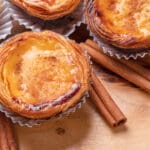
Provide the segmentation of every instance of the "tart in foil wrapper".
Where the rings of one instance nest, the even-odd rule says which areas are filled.
[[[43,30],[48,29],[61,34],[67,37],[68,36],[75,31],[76,26],[80,26],[81,23],[83,23],[83,1],[81,0],[81,1],[78,7],[70,14],[66,16],[59,19],[54,20],[50,21],[45,21],[35,17],[31,16],[24,11],[20,8],[11,3],[10,0],[5,0],[8,2],[8,6],[6,7],[9,7],[9,13],[14,21],[18,21],[19,24],[25,26],[26,29],[29,29],[33,31],[39,31]]]
[[[150,48],[138,49],[131,50],[119,48],[112,45],[105,41],[98,35],[96,34],[98,33],[93,32],[91,28],[88,24],[88,19],[86,17],[86,12],[87,13],[89,13],[91,17],[92,16],[93,16],[95,12],[93,11],[92,6],[93,0],[85,0],[84,3],[84,16],[85,18],[82,20],[86,21],[83,23],[87,24],[87,28],[90,33],[90,36],[94,38],[93,39],[102,49],[104,53],[108,53],[110,56],[114,56],[118,58],[119,59],[123,58],[127,60],[131,58],[133,59],[137,59],[139,57],[143,58],[144,56],[149,55],[150,55]]]

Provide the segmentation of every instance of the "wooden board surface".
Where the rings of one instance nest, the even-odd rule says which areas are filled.
[[[127,117],[128,121],[125,126],[123,126],[114,129],[109,127],[106,123],[102,118],[90,99],[84,104],[82,108],[76,112],[62,119],[56,119],[50,120],[40,126],[36,127],[30,128],[15,126],[17,137],[19,144],[19,150],[148,150],[150,141],[150,95],[140,89],[137,88],[132,85],[119,77],[115,75],[108,73],[104,70],[100,70],[100,76],[103,80],[104,84],[110,93]]]

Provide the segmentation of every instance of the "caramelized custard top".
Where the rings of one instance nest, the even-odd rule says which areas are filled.
[[[18,46],[12,51],[3,67],[3,77],[5,82],[8,86],[11,95],[21,101],[27,103],[34,104],[41,103],[54,100],[63,95],[74,88],[75,84],[79,84],[80,80],[79,79],[79,75],[80,69],[75,61],[76,61],[75,55],[71,51],[67,49],[61,44],[52,39],[48,40],[42,39],[29,38],[18,44]]]
[[[128,35],[132,35],[138,37],[145,37],[150,36],[150,0],[95,0],[95,6],[98,13],[98,16],[101,18],[102,22],[100,23],[104,23],[106,27],[110,30],[115,33],[122,34],[122,36]]]

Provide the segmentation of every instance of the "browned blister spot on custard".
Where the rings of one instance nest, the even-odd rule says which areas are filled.
[[[16,65],[14,67],[14,72],[15,74],[19,74],[21,71],[22,60],[20,60],[20,62],[19,60],[17,64],[16,62]]]

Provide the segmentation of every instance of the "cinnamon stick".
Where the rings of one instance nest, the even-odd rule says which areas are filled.
[[[91,85],[90,90],[90,95],[92,99],[96,105],[101,114],[102,114],[108,123],[109,125],[114,127],[117,126],[116,121],[115,120],[109,112],[104,105],[101,100],[96,93],[93,87]]]
[[[114,101],[110,95],[107,91],[105,87],[104,87],[102,82],[97,77],[95,74],[95,73],[92,72],[91,74],[93,82],[93,85],[95,90],[97,94],[102,100],[103,103],[114,119],[115,119],[116,123],[117,124],[121,122],[126,122],[126,118],[119,108]]]
[[[150,55],[146,55],[142,60],[146,63],[150,65]]]
[[[108,56],[104,54],[97,51],[86,44],[82,43],[80,43],[80,46],[88,52],[91,57],[92,57],[94,61],[100,64],[106,68],[116,73],[132,83],[136,85],[149,93],[150,93],[150,82],[137,73],[133,70],[125,65],[116,60],[114,60]]]
[[[138,59],[138,63],[139,63],[150,68],[150,56],[145,56],[147,57],[141,58]]]
[[[87,39],[85,43],[88,44],[88,45],[96,50],[100,51],[100,47],[97,45],[98,44],[93,41],[89,39]]]
[[[118,60],[125,65],[126,65],[130,68],[132,69],[140,75],[144,77],[146,79],[150,81],[150,71],[142,66],[136,63],[137,62],[129,61],[128,62],[125,60]]]
[[[112,58],[119,61],[122,63],[132,69],[136,72],[142,76],[146,79],[150,81],[150,71],[144,67],[140,65],[136,62],[131,60],[118,59],[114,57]],[[102,51],[100,47],[93,41],[91,40],[87,40],[86,43],[87,44],[96,50],[102,53]]]
[[[5,131],[5,127],[3,121],[4,123],[4,119],[1,115],[0,113],[0,149],[5,150],[9,150],[9,146],[7,140],[7,136]]]
[[[9,144],[10,150],[17,150],[17,145],[14,135],[14,127],[13,129],[12,122],[7,118],[6,117],[7,121],[5,123],[6,127],[7,139]]]
[[[3,150],[17,150],[17,146],[14,136],[13,128],[12,124],[9,119],[5,117],[3,113],[0,113],[0,148]]]

